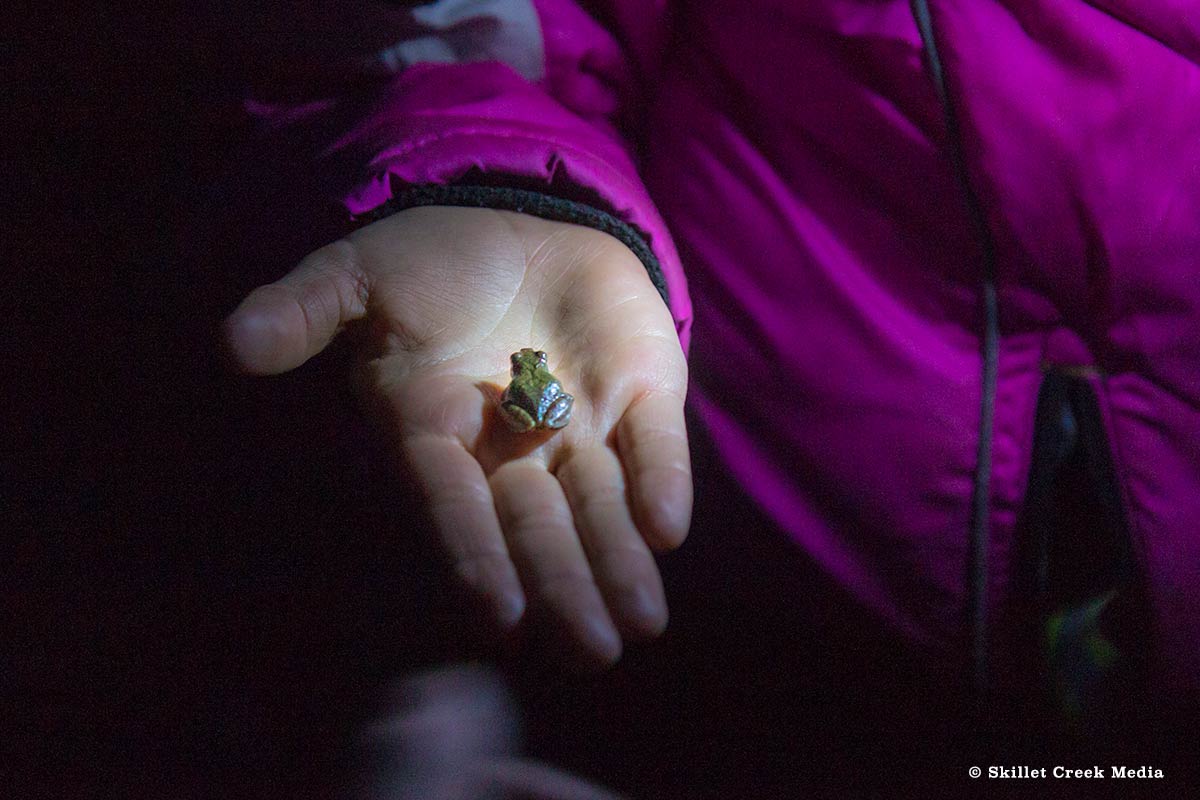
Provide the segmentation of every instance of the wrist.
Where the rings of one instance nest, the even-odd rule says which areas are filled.
[[[370,223],[406,209],[424,206],[450,206],[486,208],[519,212],[551,221],[582,225],[609,234],[628,247],[642,264],[663,301],[669,305],[669,296],[661,265],[641,232],[637,228],[598,208],[587,204],[532,190],[493,186],[426,184],[400,189],[384,204],[355,218],[361,223]]]

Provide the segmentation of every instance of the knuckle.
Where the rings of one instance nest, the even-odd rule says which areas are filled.
[[[615,586],[627,588],[636,586],[655,571],[652,557],[643,546],[630,542],[607,544],[596,553],[595,559],[597,566],[604,574],[608,582]]]
[[[596,592],[597,588],[591,575],[582,570],[558,570],[538,577],[532,587],[534,594],[550,607],[559,608],[574,608],[585,595]]]
[[[637,447],[646,452],[660,455],[665,453],[676,458],[680,452],[687,453],[687,442],[686,433],[672,426],[665,426],[657,425],[640,427],[637,433]]]
[[[580,495],[576,501],[580,518],[589,523],[594,523],[598,521],[617,520],[627,516],[628,498],[625,486],[601,486],[591,488]]]
[[[659,453],[660,459],[655,463],[646,465],[642,472],[642,485],[649,487],[655,487],[656,491],[661,491],[660,487],[676,482],[682,485],[690,486],[692,474],[690,462],[687,458],[675,458],[661,459],[661,453]]]
[[[428,510],[443,539],[462,529],[470,524],[463,510],[475,508],[479,502],[479,495],[471,490],[432,490],[426,489]]]
[[[348,274],[361,269],[361,261],[358,247],[348,239],[340,239],[317,250],[313,255],[321,269],[328,271]]]
[[[472,554],[454,559],[451,569],[452,576],[456,582],[476,595],[482,596],[490,594],[502,581],[503,577],[510,569],[508,558],[505,554],[497,552]]]
[[[508,498],[502,505],[501,515],[516,536],[527,538],[531,541],[552,541],[560,539],[571,529],[571,520],[567,509],[552,499],[519,498],[519,507],[512,507],[517,498]]]
[[[361,252],[358,246],[348,239],[341,239],[318,250],[309,257],[309,264],[315,272],[329,281],[333,289],[333,298],[319,294],[320,299],[312,302],[328,303],[335,299],[340,314],[347,316],[358,316],[366,309],[370,292],[369,276],[364,266]]]

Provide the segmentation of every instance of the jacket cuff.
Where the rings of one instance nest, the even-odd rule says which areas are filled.
[[[551,221],[579,224],[609,234],[628,247],[643,264],[652,283],[665,303],[670,307],[669,295],[661,264],[647,243],[644,234],[635,227],[602,210],[586,204],[531,190],[494,186],[425,184],[400,189],[384,204],[355,217],[357,222],[369,223],[409,208],[424,206],[448,206],[486,208],[520,212]]]

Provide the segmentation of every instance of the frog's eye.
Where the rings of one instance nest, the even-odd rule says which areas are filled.
[[[547,354],[543,351],[536,351],[535,355],[539,363],[543,365],[547,363]]]

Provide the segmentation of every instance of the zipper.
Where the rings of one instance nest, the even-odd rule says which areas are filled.
[[[964,200],[981,252],[981,300],[983,313],[980,422],[968,536],[969,549],[966,582],[968,600],[969,682],[977,698],[983,698],[989,686],[988,665],[987,565],[989,532],[991,467],[999,351],[998,300],[996,286],[996,246],[979,199],[969,180],[958,121],[946,83],[944,69],[938,50],[928,0],[911,0],[911,6],[922,40],[927,61],[944,115],[948,154],[962,191]]]

